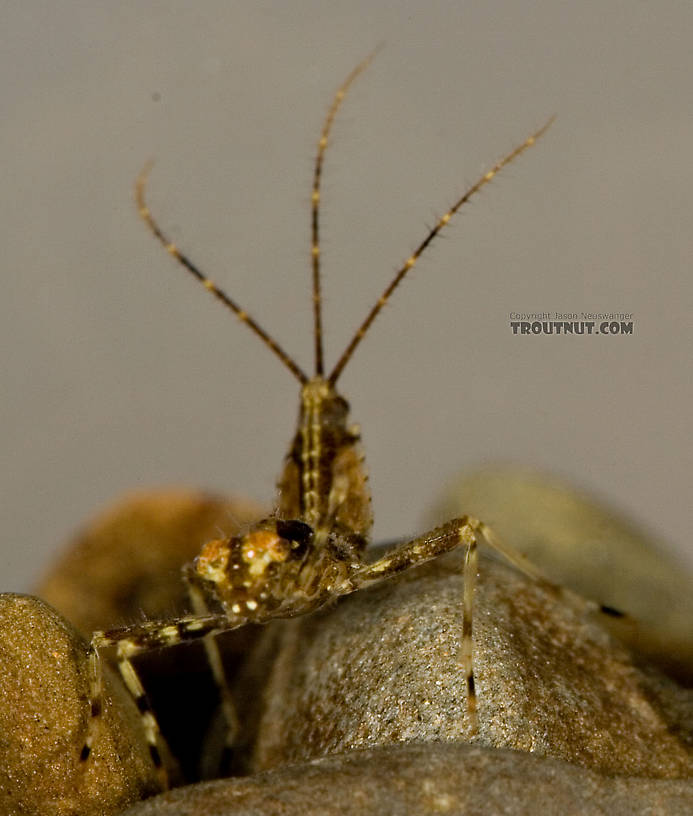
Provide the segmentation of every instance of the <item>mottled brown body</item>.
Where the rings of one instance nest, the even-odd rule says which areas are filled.
[[[89,650],[92,671],[90,727],[81,756],[86,761],[91,754],[95,720],[103,711],[99,649],[115,645],[120,672],[141,711],[153,761],[166,777],[161,761],[159,728],[130,658],[142,650],[167,646],[202,637],[219,690],[228,726],[228,748],[233,747],[238,723],[214,635],[240,626],[308,613],[336,598],[384,580],[461,546],[465,552],[464,590],[459,663],[467,691],[467,706],[470,736],[477,730],[476,701],[472,660],[472,611],[478,540],[481,536],[531,576],[542,579],[521,556],[502,547],[485,524],[466,515],[402,544],[372,563],[364,559],[372,525],[371,501],[357,427],[349,424],[349,405],[336,389],[336,382],[378,313],[433,239],[469,199],[547,130],[550,122],[501,159],[457,200],[407,259],[355,333],[328,377],[323,372],[319,230],[320,184],[324,154],[333,120],[350,84],[371,59],[356,67],[337,93],[325,121],[318,144],[312,191],[311,245],[314,314],[315,372],[311,378],[251,316],[205,275],[160,230],[143,198],[148,169],[137,179],[136,196],[140,214],[158,240],[175,259],[258,336],[269,347],[301,384],[298,426],[280,475],[277,508],[272,516],[252,526],[244,535],[210,542],[182,573],[189,589],[193,614],[170,620],[153,621],[94,634]]]
[[[363,567],[362,554],[366,547],[372,522],[371,501],[357,427],[348,425],[348,404],[323,377],[314,377],[302,387],[298,426],[278,483],[278,505],[272,517],[258,523],[245,536],[208,543],[186,574],[187,580],[205,596],[219,603],[227,614],[245,616],[248,620],[259,619],[299,607],[306,610],[319,605],[332,596],[350,591],[349,575]]]
[[[315,530],[317,539],[321,541],[330,529],[352,537],[359,553],[365,549],[373,522],[368,479],[364,466],[364,458],[360,448],[360,432],[358,426],[348,424],[349,405],[328,381],[319,376],[311,379],[301,390],[301,403],[297,430],[279,481],[279,501],[276,514],[281,518],[301,518]]]

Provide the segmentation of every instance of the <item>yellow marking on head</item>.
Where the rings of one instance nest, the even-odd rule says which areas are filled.
[[[148,206],[143,206],[139,208],[139,212],[142,217],[146,219],[150,218],[150,210]]]
[[[311,249],[311,253],[312,257],[319,257],[320,253],[320,249],[318,245],[313,245]]]
[[[262,576],[271,562],[284,562],[290,553],[290,544],[273,530],[257,530],[245,536],[241,548],[241,555],[243,559],[249,566],[249,573],[254,577]]]
[[[178,255],[178,250],[175,244],[173,243],[169,243],[167,244],[166,244],[165,248],[167,252],[175,257]]]
[[[413,267],[416,263],[417,257],[413,255],[409,257],[405,264],[405,267],[409,269]]]
[[[320,194],[319,190],[314,190],[312,194],[311,199],[313,204],[317,204],[320,200]]]
[[[204,545],[198,558],[199,563],[205,561],[207,562],[223,560],[227,560],[228,556],[228,541],[221,539],[211,540]]]
[[[441,225],[446,225],[451,219],[452,215],[448,212],[442,217],[440,221]]]
[[[288,553],[288,545],[286,541],[273,530],[257,530],[246,535],[242,550],[244,561],[258,557],[267,556],[273,560],[277,561],[281,561],[285,560]]]
[[[213,281],[209,279],[205,279],[204,281],[203,279],[203,284],[206,289],[213,292],[216,287]]]
[[[319,140],[318,146],[319,144],[319,148],[324,149],[327,145],[327,138],[328,137],[324,136]]]
[[[484,175],[484,181],[489,181],[493,178],[496,173],[496,169],[493,169],[489,171]]]
[[[207,542],[204,546],[194,562],[195,571],[203,577],[209,580],[217,582],[224,579],[230,553],[229,541],[221,539]]]

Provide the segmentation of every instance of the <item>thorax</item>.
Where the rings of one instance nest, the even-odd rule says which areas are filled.
[[[314,377],[302,387],[297,430],[286,458],[278,484],[279,492],[277,516],[282,519],[299,519],[312,526],[318,540],[331,532],[351,534],[362,538],[365,548],[372,524],[371,500],[358,426],[349,423],[349,404],[323,377]]]

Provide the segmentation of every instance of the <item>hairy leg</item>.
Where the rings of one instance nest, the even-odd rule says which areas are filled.
[[[220,651],[213,632],[204,637],[203,641],[208,662],[210,667],[219,693],[222,710],[226,724],[226,737],[224,745],[222,760],[222,767],[226,767],[239,733],[239,720],[237,710],[228,683]],[[209,615],[209,609],[203,592],[194,582],[184,568],[183,577],[194,613],[200,616]]]
[[[157,769],[164,787],[169,785],[162,759],[163,738],[146,694],[132,662],[132,657],[141,652],[191,641],[220,631],[240,627],[247,620],[230,618],[224,615],[189,615],[162,621],[149,621],[113,630],[95,632],[88,649],[90,684],[90,715],[85,742],[81,752],[81,761],[86,761],[92,753],[96,723],[103,711],[103,686],[100,648],[115,647],[118,668],[127,689],[132,696],[142,717],[143,727],[153,763]]]
[[[478,732],[478,723],[472,653],[473,598],[478,566],[477,548],[479,535],[488,541],[489,529],[484,523],[470,516],[463,516],[399,546],[376,561],[363,567],[350,575],[348,593],[384,581],[410,568],[434,559],[439,556],[463,546],[465,550],[463,600],[462,636],[458,659],[465,678],[467,693],[467,706],[472,736]]]

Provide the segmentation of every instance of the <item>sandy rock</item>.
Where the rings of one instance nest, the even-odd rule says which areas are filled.
[[[194,558],[207,540],[233,534],[240,528],[261,517],[261,510],[249,501],[224,499],[185,489],[168,489],[134,494],[126,497],[92,521],[69,545],[36,588],[35,593],[57,609],[85,634],[101,628],[109,628],[141,617],[158,618],[187,608],[184,588],[180,575],[182,565]]]
[[[483,558],[476,598],[474,641],[480,732],[471,746],[463,678],[456,661],[461,631],[461,568],[454,556],[344,599],[328,611],[266,626],[234,689],[248,748],[235,757],[235,765],[258,773],[249,777],[188,786],[135,805],[127,814],[284,814],[312,812],[319,801],[322,813],[610,813],[690,813],[693,766],[693,694],[654,671],[641,670],[599,625],[603,619],[554,596],[500,563]],[[93,769],[78,780],[74,769],[85,721],[84,646],[69,627],[34,599],[7,595],[8,622],[0,615],[0,645],[4,662],[3,699],[20,700],[8,706],[0,732],[13,734],[1,783],[0,812],[11,813],[18,796],[29,797],[27,813],[112,814],[156,789],[134,709],[127,695],[108,709]],[[139,618],[139,607],[155,618],[180,605],[179,565],[195,555],[202,540],[236,529],[219,522],[230,506],[195,494],[170,492],[132,499],[105,516],[78,540],[43,588],[73,614],[85,630]],[[151,653],[137,665],[151,685],[165,690],[171,717],[156,711],[175,752],[188,751],[184,764],[192,780],[199,761],[201,730],[216,696],[199,644]],[[247,627],[221,641],[227,667],[252,643],[258,631]],[[21,656],[36,655],[31,675],[6,648],[5,643],[22,643]],[[207,686],[186,686],[185,674],[197,673]],[[214,767],[214,734],[207,743],[207,767]],[[52,812],[45,807],[47,791],[60,803]],[[26,617],[39,623],[24,624],[31,637],[14,621]],[[8,719],[14,708],[27,714]]]
[[[284,622],[267,632],[264,649],[276,655],[265,692],[250,768],[257,771],[328,754],[394,743],[470,739],[464,679],[457,660],[461,631],[462,578],[457,558],[405,573],[402,578],[350,596],[329,612]],[[693,698],[666,678],[643,673],[634,666],[628,653],[585,613],[571,607],[504,565],[482,558],[475,605],[474,654],[479,716],[477,743],[491,747],[509,748],[568,761],[599,772],[656,777],[683,777],[693,774],[692,738],[688,729]]]
[[[37,588],[36,593],[53,605],[88,637],[97,629],[107,629],[145,619],[164,619],[189,610],[180,568],[196,556],[205,542],[223,535],[232,535],[262,515],[260,508],[246,500],[223,499],[185,489],[168,489],[135,494],[122,500],[96,518],[74,540]],[[215,706],[216,690],[202,645],[198,644],[137,655],[134,662],[156,712],[160,726],[186,778],[195,778],[200,744]],[[236,664],[248,650],[256,635],[252,627],[245,627],[224,638],[228,675],[233,677]]]
[[[160,790],[140,728],[140,719],[133,703],[115,679],[107,672],[107,704],[97,732],[93,757],[84,764],[79,759],[89,713],[87,704],[88,688],[85,643],[74,629],[52,609],[38,599],[23,595],[3,594],[0,598],[0,803],[0,813],[10,816],[105,816],[117,813],[126,806]]]
[[[672,554],[666,544],[611,508],[551,475],[512,465],[495,465],[468,473],[454,483],[429,517],[432,526],[462,513],[474,514],[489,523],[501,538],[525,554],[555,581],[570,587],[587,597],[627,612],[638,620],[638,626],[619,627],[613,630],[632,648],[689,686],[693,686],[693,575]],[[643,508],[645,521],[650,508]]]
[[[410,744],[368,749],[284,767],[246,778],[220,780],[173,791],[128,809],[122,816],[302,816],[318,812],[322,816],[355,816],[377,814],[392,816],[423,816],[445,814],[449,816],[589,816],[645,816],[683,816],[693,811],[693,782],[686,780],[661,780],[632,778],[613,778],[555,760],[536,757],[529,754],[462,744]]]

